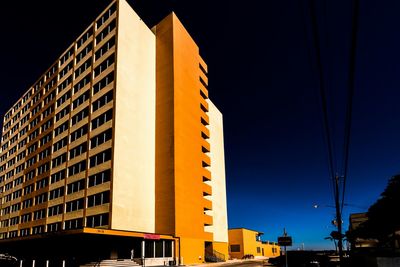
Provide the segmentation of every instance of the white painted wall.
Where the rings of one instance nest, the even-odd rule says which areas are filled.
[[[155,232],[155,91],[156,87],[155,62],[155,36],[128,4],[125,0],[118,1],[119,9],[118,23],[116,96],[115,101],[115,138],[114,149],[112,197],[112,229],[146,232]]]
[[[211,199],[213,204],[213,208],[211,214],[213,217],[213,225],[208,228],[207,230],[214,233],[214,241],[219,242],[228,242],[228,232],[227,213],[226,192],[224,147],[223,126],[223,118],[222,114],[210,100],[207,100],[209,107],[209,122],[210,137],[209,141],[210,145],[210,154],[211,164],[210,168],[212,180],[208,183],[212,186],[212,194]]]

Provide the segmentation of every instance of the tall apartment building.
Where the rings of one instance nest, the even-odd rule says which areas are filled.
[[[217,251],[228,256],[228,240],[222,115],[208,98],[207,81],[207,66],[199,54],[199,49],[173,12],[150,30],[124,0],[118,0],[113,2],[27,91],[4,116],[0,152],[0,252],[4,250],[25,258],[53,255],[55,259],[72,258],[123,258],[174,259],[182,263],[198,263]],[[74,246],[59,246],[72,241]]]

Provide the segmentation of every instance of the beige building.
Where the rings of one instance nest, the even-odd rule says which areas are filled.
[[[228,239],[222,115],[208,97],[207,82],[207,66],[199,54],[199,49],[173,12],[150,30],[124,0],[118,0],[113,2],[26,92],[4,116],[0,152],[0,251],[4,249],[25,258],[46,256],[52,250],[55,261],[77,259],[82,262],[102,258],[146,259],[147,264],[163,264],[172,260],[182,263],[199,263],[218,254],[228,258]],[[75,246],[58,251],[56,247],[67,240],[74,241]]]

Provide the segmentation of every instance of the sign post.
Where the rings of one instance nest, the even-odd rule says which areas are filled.
[[[280,246],[284,246],[285,256],[285,266],[288,267],[287,249],[287,246],[292,246],[292,237],[287,235],[286,229],[284,227],[284,231],[283,236],[279,237],[278,238],[278,243]]]

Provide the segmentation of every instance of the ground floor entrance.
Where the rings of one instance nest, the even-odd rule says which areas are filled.
[[[159,265],[171,265],[175,263],[177,253],[176,248],[178,240],[172,237],[149,234],[124,232],[112,231],[112,234],[108,234],[107,230],[101,230],[93,229],[93,232],[60,233],[51,235],[47,234],[39,236],[34,236],[23,239],[15,240],[2,240],[0,243],[0,252],[9,254],[17,258],[19,267],[67,267],[92,266],[106,260],[129,260],[140,265],[150,266]]]

